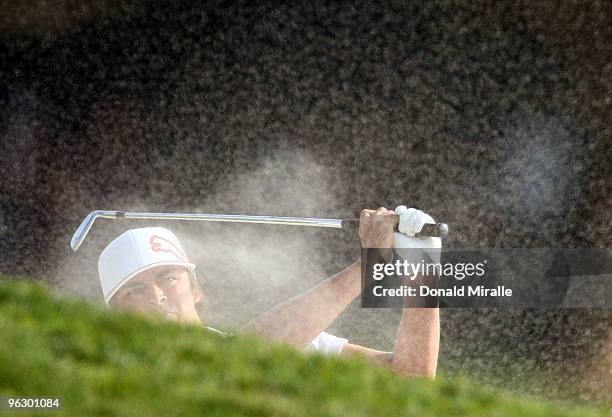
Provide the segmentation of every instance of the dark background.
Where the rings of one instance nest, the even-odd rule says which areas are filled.
[[[47,281],[56,288],[99,299],[95,260],[102,246],[128,226],[106,223],[97,225],[77,255],[68,250],[69,237],[85,214],[93,209],[134,209],[334,217],[355,217],[361,208],[406,204],[424,209],[451,227],[448,247],[611,247],[612,134],[612,3],[603,1],[491,2],[462,1],[333,3],[305,2],[298,4],[211,2],[29,2],[1,6],[0,79],[0,271]],[[444,310],[441,369],[448,374],[467,373],[512,389],[587,402],[604,398],[610,388],[609,357],[602,356],[610,340],[610,314],[605,310]],[[169,224],[197,252],[218,266],[231,259],[234,270],[222,272],[227,279],[208,281],[211,307],[227,307],[216,319],[234,325],[347,265],[359,252],[355,237],[324,231]],[[361,311],[353,304],[335,325],[335,332],[372,346],[389,348],[393,333],[397,312]],[[257,255],[288,266],[276,275],[285,275],[290,266],[309,279],[274,282],[273,287],[243,284],[245,271],[234,265],[262,246],[270,249]],[[217,301],[238,283],[249,291],[237,301]],[[250,271],[259,266],[269,274],[270,266],[250,263]],[[203,251],[200,234],[208,239]],[[223,240],[224,250],[212,248]]]

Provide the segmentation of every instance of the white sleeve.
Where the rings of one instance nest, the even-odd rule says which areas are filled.
[[[340,354],[344,345],[349,341],[343,338],[338,337],[325,332],[321,332],[305,349],[307,351],[316,351],[325,354]]]

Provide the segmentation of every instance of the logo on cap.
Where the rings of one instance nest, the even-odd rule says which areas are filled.
[[[156,235],[152,235],[149,240],[150,246],[151,251],[156,252],[165,252],[173,254],[175,257],[184,262],[189,262],[186,256],[183,252],[181,248],[174,243],[163,237]]]

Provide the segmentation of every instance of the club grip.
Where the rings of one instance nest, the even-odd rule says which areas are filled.
[[[448,225],[445,223],[428,224],[424,224],[422,229],[419,233],[415,234],[415,237],[438,237],[442,238],[448,236],[449,230]],[[359,227],[359,219],[343,219],[342,222],[342,228],[345,230],[352,230]]]
[[[421,237],[438,237],[442,238],[448,236],[449,229],[447,223],[438,223],[434,224],[424,224],[421,231],[414,236]]]

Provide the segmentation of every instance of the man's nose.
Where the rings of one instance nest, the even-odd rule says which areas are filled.
[[[159,304],[160,304],[167,301],[167,297],[164,292],[162,288],[158,285],[153,285],[153,294],[155,301]]]

